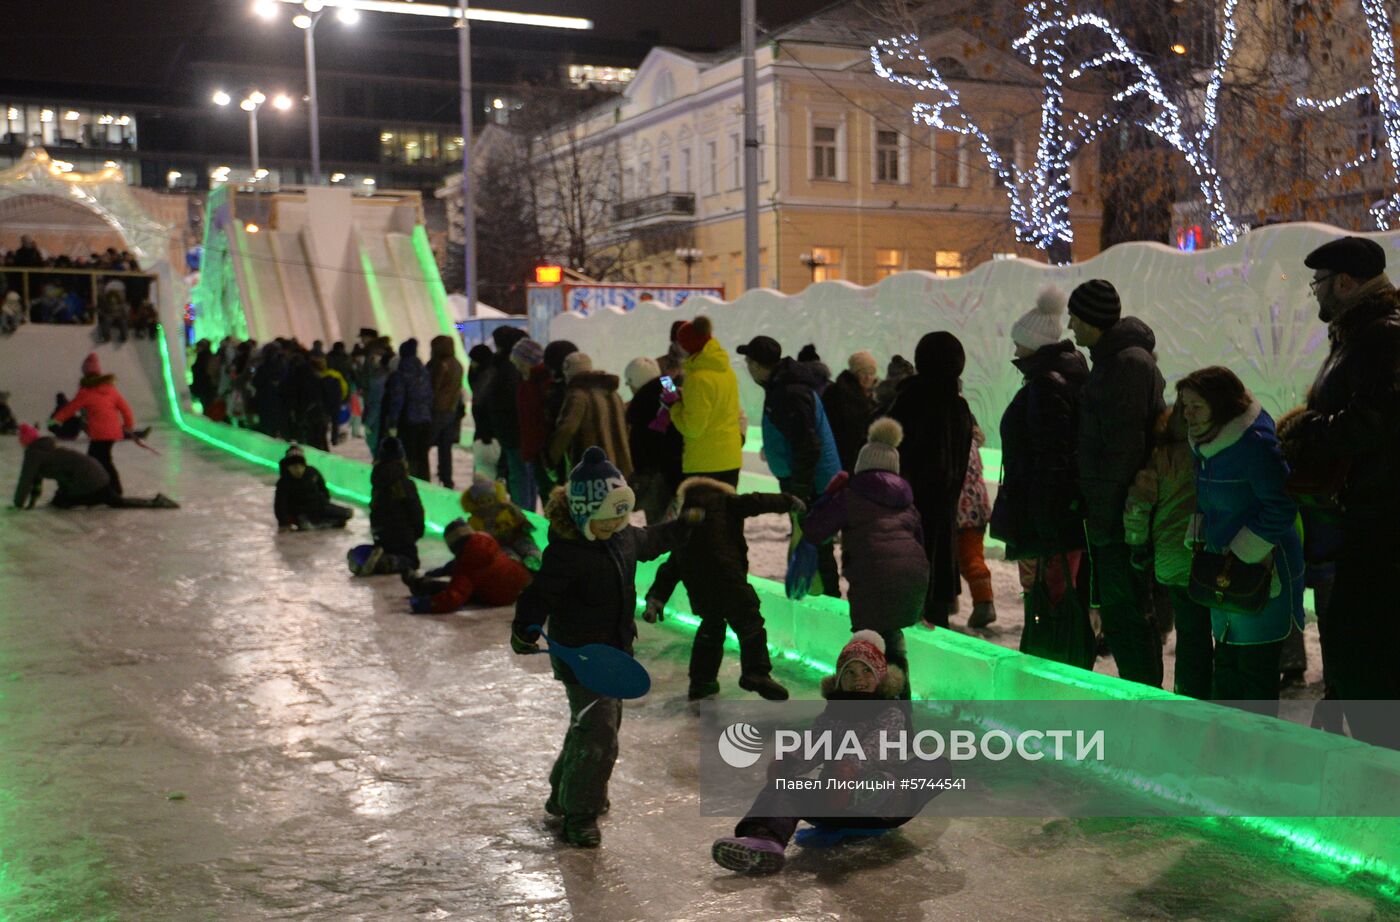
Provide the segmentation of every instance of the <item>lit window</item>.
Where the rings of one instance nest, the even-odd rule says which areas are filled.
[[[812,247],[812,255],[814,263],[813,270],[813,281],[829,281],[842,279],[842,262],[843,248],[837,247]]]
[[[838,179],[837,164],[837,128],[829,125],[814,125],[812,129],[812,174],[814,179],[833,180]]]
[[[883,279],[900,271],[904,268],[904,251],[899,249],[876,249],[875,254],[876,270],[875,277],[877,281]]]
[[[875,181],[897,183],[901,181],[900,148],[900,140],[898,132],[893,130],[878,130],[876,134]]]
[[[966,136],[946,131],[935,131],[935,183],[940,186],[963,187],[967,186],[966,151]]]
[[[963,271],[963,257],[961,252],[955,251],[935,251],[933,274],[949,278],[960,276]]]

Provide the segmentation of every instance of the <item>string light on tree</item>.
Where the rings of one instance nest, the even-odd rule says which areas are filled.
[[[1004,160],[984,131],[964,109],[960,97],[920,48],[918,37],[911,34],[882,40],[870,49],[875,73],[892,82],[933,95],[935,101],[915,103],[912,117],[933,128],[974,138],[991,169],[1006,189],[1017,239],[1047,250],[1058,242],[1072,241],[1069,211],[1071,159],[1106,130],[1127,120],[1153,134],[1181,153],[1193,171],[1204,198],[1216,239],[1225,244],[1236,242],[1241,232],[1225,205],[1223,185],[1211,155],[1221,84],[1235,45],[1237,0],[1227,0],[1223,9],[1221,43],[1203,98],[1200,129],[1188,132],[1181,108],[1171,100],[1158,76],[1107,19],[1093,14],[1068,14],[1064,0],[1031,0],[1025,7],[1028,29],[1012,45],[1039,70],[1042,81],[1040,132],[1034,164],[1025,170]],[[1112,64],[1134,71],[1128,85],[1111,96],[1114,108],[1096,118],[1080,111],[1067,112],[1066,84]],[[1068,37],[1077,29],[1095,30],[1110,46],[1079,64],[1070,65],[1065,49]],[[1125,105],[1137,97],[1145,98],[1156,110],[1152,119],[1128,118]],[[922,69],[922,76],[904,72],[910,63]]]
[[[1383,0],[1360,0],[1371,42],[1370,66],[1372,86],[1357,87],[1332,98],[1320,100],[1300,96],[1296,101],[1299,107],[1324,112],[1350,104],[1363,97],[1372,96],[1375,100],[1385,138],[1385,152],[1388,158],[1390,186],[1400,181],[1400,90],[1397,86],[1397,79],[1391,18]],[[1378,229],[1387,231],[1400,220],[1400,194],[1392,193],[1383,200],[1373,205],[1369,209]],[[1324,176],[1332,178],[1381,158],[1381,150],[1373,147],[1347,162],[1328,171]]]

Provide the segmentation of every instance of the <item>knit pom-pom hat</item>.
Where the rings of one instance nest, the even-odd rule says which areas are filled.
[[[688,322],[683,323],[676,335],[676,342],[689,355],[694,355],[700,352],[712,337],[712,324],[708,317],[701,315]]]
[[[877,684],[884,681],[888,673],[888,665],[885,654],[885,641],[878,632],[871,630],[863,630],[854,633],[839,655],[837,661],[837,679],[838,683],[847,666],[853,662],[860,662],[869,667],[876,676]]]
[[[1010,331],[1011,339],[1015,345],[1034,350],[1059,342],[1063,339],[1063,319],[1068,299],[1067,295],[1057,287],[1047,285],[1038,292],[1035,308],[1025,314],[1014,323]]]
[[[868,440],[859,453],[853,472],[858,474],[868,470],[888,471],[896,474],[900,473],[900,457],[898,448],[903,438],[902,426],[897,420],[887,417],[882,417],[871,424],[868,431]]]

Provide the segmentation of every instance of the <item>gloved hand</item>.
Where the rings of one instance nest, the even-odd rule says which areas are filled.
[[[426,595],[417,595],[410,598],[409,602],[411,611],[416,614],[428,614],[432,613],[432,606],[431,597]]]
[[[538,625],[530,625],[523,629],[520,635],[512,631],[510,642],[513,652],[520,655],[527,655],[541,652],[537,642],[542,631]]]
[[[662,404],[668,408],[681,400],[681,394],[679,390],[673,391],[669,391],[662,387],[659,398]]]
[[[685,524],[694,525],[702,523],[705,519],[705,509],[697,507],[693,507],[684,510],[681,514],[680,518]]]
[[[1152,545],[1129,545],[1131,566],[1139,572],[1147,572],[1153,561],[1154,555]]]
[[[648,425],[649,430],[660,433],[664,433],[670,427],[670,414],[668,408],[664,407],[659,410],[657,415]]]
[[[804,516],[807,510],[807,505],[803,500],[796,496],[789,494],[785,494],[790,502],[790,512],[795,515],[800,516]]]
[[[664,621],[664,603],[657,599],[648,597],[646,600],[645,608],[642,617],[645,622],[651,624]]]

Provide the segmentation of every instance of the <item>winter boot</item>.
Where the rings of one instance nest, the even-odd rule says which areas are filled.
[[[772,839],[757,837],[724,837],[716,840],[712,846],[712,858],[720,866],[732,871],[749,874],[768,874],[781,870],[785,861],[785,847]]]
[[[153,499],[152,504],[154,508],[179,509],[180,505],[174,500],[158,492]]]
[[[997,618],[994,601],[975,603],[967,622],[967,627],[974,629],[982,629],[996,621]]]
[[[688,700],[692,701],[696,701],[712,697],[718,695],[720,691],[720,684],[716,681],[696,683],[693,680],[689,687],[688,694]]]
[[[788,690],[769,675],[770,674],[743,674],[738,683],[741,688],[747,691],[755,692],[765,699],[779,701],[788,700],[789,696]]]
[[[592,816],[576,816],[565,816],[563,828],[564,839],[570,844],[582,848],[598,848],[601,842],[601,833],[598,827],[596,817]]]

